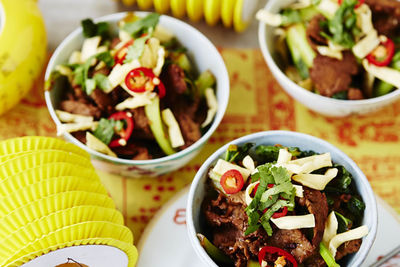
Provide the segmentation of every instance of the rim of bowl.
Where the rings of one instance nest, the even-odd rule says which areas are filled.
[[[291,86],[296,88],[298,90],[302,90],[304,94],[315,99],[315,101],[323,101],[327,103],[331,102],[337,105],[344,106],[358,106],[371,105],[380,102],[384,102],[395,97],[400,97],[400,88],[395,89],[394,91],[382,96],[359,100],[343,100],[327,97],[311,92],[300,86],[287,77],[279,67],[274,60],[271,55],[266,39],[266,24],[262,22],[259,22],[258,33],[259,44],[263,55],[266,62],[273,73],[278,76]],[[269,0],[263,9],[270,11],[273,4],[280,0]]]
[[[170,22],[178,24],[192,32],[193,32],[197,39],[201,39],[218,58],[218,60],[221,64],[223,75],[222,79],[216,82],[221,83],[221,88],[223,91],[226,86],[225,98],[224,96],[218,103],[218,110],[213,122],[207,132],[202,135],[202,137],[189,147],[171,155],[169,155],[159,158],[147,160],[132,160],[112,157],[99,152],[92,149],[78,140],[69,133],[62,134],[64,137],[73,143],[91,154],[103,159],[116,163],[127,165],[131,164],[140,165],[154,164],[161,163],[172,160],[176,160],[185,156],[198,149],[208,140],[218,127],[223,118],[228,104],[230,91],[230,85],[229,76],[223,58],[216,48],[209,39],[198,30],[190,25],[178,19],[165,15],[161,15],[160,19],[166,20],[166,23]],[[49,78],[51,73],[55,68],[54,63],[56,59],[62,52],[65,46],[78,35],[82,34],[82,27],[78,27],[65,38],[56,49],[51,58],[46,69],[45,76],[45,81]],[[106,21],[111,22],[119,20],[126,16],[130,12],[120,12],[107,15],[94,19],[95,22],[101,22]],[[45,91],[45,99],[48,109],[53,120],[58,125],[61,123],[57,116],[50,95],[50,91]],[[142,17],[153,12],[138,11],[133,12]]]
[[[362,196],[364,201],[368,199],[370,203],[371,211],[370,210],[372,226],[367,236],[368,239],[363,251],[359,252],[358,256],[354,261],[353,266],[360,266],[365,259],[371,248],[374,242],[376,237],[378,220],[377,215],[377,204],[375,196],[366,176],[354,161],[342,151],[338,148],[325,140],[310,135],[297,132],[281,130],[273,130],[271,131],[265,131],[247,135],[234,140],[226,144],[213,153],[202,165],[196,174],[190,187],[187,203],[186,212],[187,231],[189,235],[190,242],[195,249],[197,255],[201,257],[204,261],[213,266],[217,266],[200,244],[195,237],[197,233],[194,226],[193,217],[193,212],[192,208],[196,189],[203,177],[207,172],[211,164],[221,156],[226,150],[230,144],[237,144],[250,142],[255,139],[272,136],[281,136],[283,135],[310,141],[314,144],[322,144],[323,146],[328,148],[329,152],[333,152],[337,154],[354,169],[361,186],[366,190],[366,196]]]

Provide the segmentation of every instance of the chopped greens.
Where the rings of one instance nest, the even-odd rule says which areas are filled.
[[[133,22],[129,22],[125,23],[122,27],[122,29],[128,33],[133,37],[136,38],[140,36],[145,33],[148,33],[150,29],[154,29],[158,23],[160,15],[156,13],[151,13],[145,17],[140,19]]]
[[[337,219],[338,223],[338,233],[341,233],[347,231],[351,229],[353,223],[350,219],[345,217],[345,216],[340,213],[335,211],[335,215]]]
[[[83,64],[77,66],[74,70],[74,83],[81,86],[84,91],[89,95],[91,94],[96,87],[97,83],[104,91],[105,86],[107,85],[104,77],[99,77],[91,79],[89,77],[89,70],[91,67],[94,60],[96,59],[105,63],[109,67],[114,65],[114,60],[109,51],[105,52],[102,52],[91,57]]]
[[[360,29],[356,26],[357,18],[355,11],[355,7],[358,2],[357,0],[343,0],[343,1],[339,8],[336,12],[333,18],[329,20],[322,25],[327,31],[321,32],[321,35],[329,40],[346,48],[350,48],[354,46],[355,42],[355,37],[360,33]]]
[[[246,213],[249,218],[248,227],[245,233],[246,235],[250,234],[259,228],[259,224],[261,224],[268,235],[272,235],[272,229],[269,223],[269,221],[275,212],[284,207],[288,207],[290,205],[294,209],[294,200],[295,190],[291,181],[290,175],[286,169],[282,167],[276,167],[269,163],[257,167],[260,179],[260,183],[253,199],[250,204],[246,209]],[[288,199],[278,199],[283,198],[284,195]]]
[[[294,10],[294,9],[289,8],[283,10],[281,16],[282,14],[282,25],[285,26],[295,23],[301,22],[302,20],[300,13],[298,10]]]
[[[138,59],[142,56],[145,46],[146,41],[151,37],[151,34],[148,34],[146,35],[135,40],[135,41],[132,45],[128,47],[126,58],[124,61],[124,63],[128,63],[136,59]]]
[[[97,127],[93,133],[95,137],[96,137],[104,143],[108,145],[111,141],[114,135],[114,133],[122,130],[125,124],[121,121],[116,121],[113,119],[107,120],[109,119],[101,118]]]
[[[81,21],[82,31],[83,29],[83,35],[88,38],[96,36],[100,36],[104,39],[106,39],[110,38],[110,34],[109,25],[107,22],[103,22],[95,23],[90,19],[86,19]]]
[[[229,162],[238,162],[242,161],[245,156],[248,155],[249,151],[254,145],[253,143],[247,143],[241,146],[234,145],[230,145],[227,150],[225,156],[225,160]]]

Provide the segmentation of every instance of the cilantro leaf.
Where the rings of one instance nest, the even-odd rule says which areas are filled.
[[[129,45],[128,49],[124,63],[128,63],[136,59],[138,59],[142,56],[146,41],[152,36],[149,34],[147,35],[137,39],[136,38],[134,42],[130,47]]]
[[[109,24],[106,22],[95,23],[90,19],[86,19],[81,21],[81,25],[83,30],[83,36],[89,38],[95,36],[100,36],[104,39],[106,39],[110,38]]]
[[[289,194],[292,192],[293,188],[292,182],[288,181],[281,184],[277,185],[276,185],[273,187],[264,192],[260,200],[261,202],[265,202],[270,199],[270,197],[274,196],[275,195],[279,195],[280,193],[284,193]]]
[[[271,173],[274,178],[275,182],[277,185],[285,183],[290,182],[290,175],[286,168],[280,167],[272,167],[271,169]]]
[[[95,82],[95,85],[99,88],[104,91],[108,90],[111,86],[110,82],[107,76],[103,75],[104,74],[96,73],[93,78]]]
[[[227,152],[226,150],[225,160],[229,162],[237,162],[242,161],[245,156],[248,155],[249,151],[254,145],[253,143],[246,143],[243,145],[239,146],[235,145],[231,145],[229,146]]]
[[[109,119],[101,118],[97,127],[93,133],[94,135],[95,136],[105,144],[108,145],[111,141],[114,135],[115,131],[116,128],[120,127],[122,122],[120,121],[116,121],[113,119],[107,120]]]
[[[326,31],[321,32],[321,35],[329,40],[346,48],[351,48],[355,43],[355,36],[359,34],[360,30],[356,25],[357,17],[355,13],[355,6],[358,1],[356,0],[343,0],[343,1],[339,8],[334,15],[334,17],[328,21],[325,25]]]
[[[128,33],[133,37],[135,38],[139,36],[144,33],[148,32],[150,28],[155,28],[159,21],[159,19],[160,15],[156,13],[152,13],[143,18],[133,22],[129,22],[123,25],[122,29]]]
[[[83,91],[85,91],[87,95],[90,95],[92,92],[96,87],[96,80],[102,86],[106,86],[105,85],[104,79],[100,78],[94,79],[96,78],[89,79],[89,70],[91,67],[93,59],[98,59],[99,61],[103,61],[108,66],[113,66],[114,64],[114,60],[111,55],[109,51],[105,52],[103,52],[95,55],[89,58],[86,62],[79,66],[75,68],[74,73],[74,83],[81,86]]]

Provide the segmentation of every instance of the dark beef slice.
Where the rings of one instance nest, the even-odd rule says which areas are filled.
[[[133,159],[140,160],[151,159],[152,157],[145,143],[146,142],[137,141],[135,142],[131,141],[125,146],[116,147],[112,149],[119,157],[127,159]]]
[[[111,97],[100,89],[95,89],[90,95],[91,98],[99,108],[103,111],[107,112],[107,114],[112,112],[114,104]]]
[[[86,131],[78,131],[76,132],[72,132],[71,134],[82,143],[85,144],[86,144]]]
[[[73,100],[65,100],[60,102],[60,109],[70,113],[83,115],[88,116],[93,116],[97,121],[101,116],[101,110],[97,107],[91,104],[87,104]]]
[[[348,241],[341,245],[337,250],[337,252],[335,258],[337,261],[348,255],[356,252],[360,249],[362,242],[361,238],[356,240],[354,240]]]
[[[316,252],[315,248],[305,236],[301,230],[297,229],[291,230],[278,229],[273,231],[273,235],[267,241],[269,245],[281,248],[286,250],[290,252],[295,258],[298,263],[301,263],[311,256]]]
[[[317,190],[312,189],[307,187],[303,187],[304,189],[304,197],[297,202],[302,206],[306,206],[309,212],[314,215],[315,221],[315,226],[313,230],[313,237],[311,242],[313,246],[318,247],[322,239],[325,227],[325,223],[327,219],[328,215],[329,209],[327,201],[325,194]]]
[[[187,85],[185,79],[185,74],[182,68],[180,67],[176,64],[169,64],[166,69],[161,75],[161,79],[166,87],[167,91],[167,95],[171,95],[182,94],[187,90]]]
[[[320,34],[322,30],[320,26],[321,22],[326,20],[324,16],[320,14],[313,17],[307,26],[306,33],[307,39],[311,47],[312,47],[315,51],[317,46],[323,45],[327,45],[327,40],[323,37]]]
[[[348,92],[348,99],[351,100],[359,100],[364,99],[364,96],[361,90],[356,88],[350,88]]]
[[[377,30],[380,34],[386,35],[390,37],[396,37],[400,32],[400,2],[393,0],[366,0],[365,3],[370,7],[373,14],[373,19],[374,25]]]
[[[234,202],[220,193],[215,200],[209,199],[203,203],[203,213],[207,224],[212,233],[212,243],[234,260],[236,267],[245,267],[248,260],[257,256],[259,247],[263,247],[266,243],[264,239],[266,236],[265,231],[262,235],[259,230],[258,234],[254,233],[248,236],[244,236],[244,233],[247,227],[247,216],[245,212],[245,206],[239,202]]]
[[[140,107],[135,109],[131,110],[131,112],[133,116],[134,125],[134,129],[132,135],[135,138],[150,140],[154,140],[154,137],[150,128],[149,121],[146,115],[143,107]]]
[[[322,95],[330,97],[334,94],[339,92],[348,90],[350,86],[352,80],[352,76],[358,73],[358,65],[356,60],[353,54],[349,51],[345,51],[343,54],[343,59],[341,60],[317,54],[313,62],[313,66],[310,70],[310,77],[312,81],[316,88],[320,93]]]
[[[184,148],[188,147],[194,143],[201,138],[200,124],[197,122],[195,122],[193,117],[183,111],[184,112],[175,113],[176,118],[179,124],[181,132],[185,142]]]

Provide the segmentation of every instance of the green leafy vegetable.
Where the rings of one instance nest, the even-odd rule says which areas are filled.
[[[338,212],[335,211],[335,214],[338,221],[338,233],[342,233],[347,231],[351,229],[353,222],[352,224],[352,220],[351,220]]]
[[[83,30],[83,35],[88,38],[96,36],[100,36],[104,39],[106,39],[110,38],[110,34],[109,25],[107,22],[94,23],[91,19],[86,19],[81,21],[81,25]]]
[[[125,59],[124,62],[125,63],[131,62],[132,61],[136,59],[138,59],[142,56],[146,42],[151,36],[150,32],[148,35],[135,39],[134,43],[130,46],[128,48],[127,54]]]
[[[247,143],[241,146],[234,145],[230,145],[227,150],[225,156],[225,160],[229,162],[238,162],[242,161],[245,156],[248,155],[249,151],[253,146],[255,144],[251,143]]]
[[[326,186],[325,191],[333,193],[343,194],[348,194],[352,192],[351,186],[353,178],[351,174],[343,166],[335,164],[334,167],[338,169],[338,173],[335,179],[334,179]]]
[[[281,13],[282,19],[282,25],[285,26],[295,23],[301,22],[302,20],[302,19],[298,10],[290,9],[292,8],[286,8],[288,9],[284,9]]]
[[[381,80],[378,80],[373,90],[373,96],[376,97],[382,96],[387,94],[394,90],[395,88],[393,85],[388,83]]]
[[[343,0],[343,1],[339,8],[334,15],[332,19],[322,24],[323,28],[326,28],[327,32],[325,31],[321,32],[321,35],[329,40],[346,48],[351,48],[355,43],[355,37],[360,33],[360,29],[356,26],[357,18],[355,11],[355,6],[358,1],[356,0]]]
[[[158,23],[160,15],[156,13],[151,13],[145,17],[136,21],[132,22],[125,23],[122,28],[125,31],[135,38],[139,37],[141,35],[150,31],[150,29],[154,29]]]
[[[108,145],[111,141],[114,135],[115,131],[119,131],[123,129],[123,125],[124,125],[122,121],[116,121],[113,119],[107,120],[109,119],[101,118],[97,127],[93,133],[95,137],[96,137],[100,140],[105,144]]]
[[[348,98],[348,92],[346,91],[343,91],[336,93],[332,95],[332,98],[337,99],[343,100],[347,100]]]
[[[365,203],[358,197],[354,196],[353,195],[347,203],[347,207],[350,212],[357,218],[362,218],[365,208]]]
[[[255,152],[260,161],[265,163],[266,162],[275,162],[278,158],[280,149],[285,148],[281,146],[276,146],[260,145],[255,148]],[[299,148],[295,147],[287,147],[289,153],[290,152],[291,153],[293,157],[301,158],[302,157],[310,156],[315,154],[315,152],[311,151],[301,151]]]
[[[281,208],[286,206],[292,209],[294,208],[294,200],[295,190],[290,180],[290,175],[286,169],[282,167],[274,167],[272,164],[268,163],[257,167],[260,183],[253,199],[246,209],[246,213],[249,219],[248,224],[249,226],[246,230],[245,234],[247,235],[258,229],[261,224],[268,235],[272,235],[272,228],[270,225],[269,221],[273,214]],[[273,188],[268,188],[268,184],[273,184]],[[283,196],[287,199],[279,199],[279,196]]]
[[[104,74],[96,73],[93,78],[95,82],[95,83],[98,87],[99,88],[105,91],[109,89],[111,86],[110,82],[107,76],[103,75]]]
[[[89,70],[91,67],[93,60],[96,59],[100,61],[102,61],[109,67],[114,65],[114,60],[109,51],[105,52],[103,52],[95,55],[91,57],[83,64],[82,64],[75,68],[74,73],[74,83],[81,86],[82,88],[86,93],[86,94],[90,95],[92,91],[96,88],[96,80],[95,78],[91,79],[89,79]],[[105,78],[99,78],[98,76],[97,81],[101,83],[101,87],[106,85],[104,79]]]

